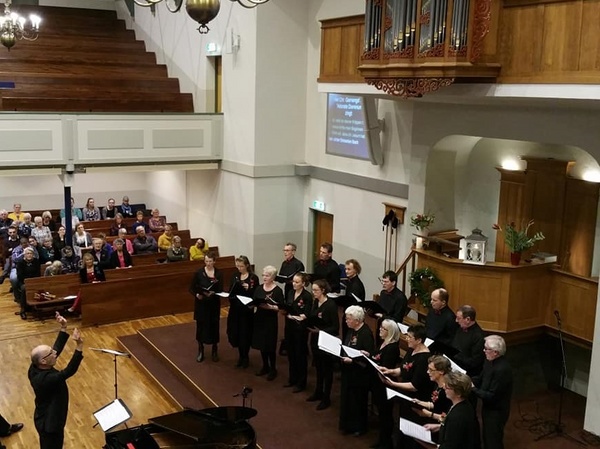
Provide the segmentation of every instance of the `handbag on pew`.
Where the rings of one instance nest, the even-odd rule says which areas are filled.
[[[43,301],[48,301],[56,298],[56,295],[54,295],[46,291],[40,290],[38,292],[34,293],[34,300],[42,302]]]

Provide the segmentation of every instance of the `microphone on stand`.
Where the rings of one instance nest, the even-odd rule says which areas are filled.
[[[131,358],[131,356],[129,353],[117,351],[115,350],[100,348],[89,348],[89,349],[94,351],[106,353],[116,356]]]
[[[558,310],[554,310],[554,314],[557,320],[557,321],[559,328],[561,325],[561,320],[560,315]]]

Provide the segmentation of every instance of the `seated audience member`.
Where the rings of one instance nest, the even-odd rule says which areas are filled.
[[[426,319],[426,323],[427,337],[433,340],[437,343],[447,347],[451,346],[458,327],[455,315],[448,306],[449,296],[447,290],[440,288],[435,290],[431,294],[431,306]]]
[[[113,251],[113,246],[108,243],[106,239],[107,239],[106,234],[102,232],[101,232],[97,234],[97,238],[100,238],[102,241],[102,247],[108,252],[109,258]]]
[[[151,213],[151,217],[149,220],[149,227],[152,232],[162,232],[165,230],[166,222],[164,218],[160,216],[160,211],[156,208],[154,208]]]
[[[61,261],[60,260],[56,260],[47,266],[44,272],[44,277],[50,276],[54,276],[63,274],[63,266]]]
[[[205,256],[209,251],[209,247],[208,243],[203,238],[199,238],[196,242],[196,244],[189,249],[190,259],[191,261],[198,260],[203,260]]]
[[[63,266],[63,271],[66,273],[78,273],[81,267],[81,260],[80,256],[76,255],[72,246],[65,246],[60,253],[62,253],[61,262]]]
[[[57,228],[57,224],[52,215],[50,211],[44,211],[42,214],[43,226],[46,226],[52,232],[56,232]]]
[[[123,196],[121,205],[118,209],[122,216],[126,218],[134,216],[134,212],[132,208],[129,203],[129,197],[127,196]]]
[[[74,208],[75,202],[74,198],[71,198],[71,216],[73,217],[77,217],[78,221],[76,222],[83,221],[83,216],[82,212],[80,208]],[[66,215],[65,212],[65,208],[61,209],[59,214],[62,222],[64,223],[64,219]]]
[[[134,248],[132,243],[130,239],[127,238],[127,229],[123,228],[120,228],[118,234],[118,238],[119,238],[124,241],[125,249],[128,251],[130,255],[134,254]],[[113,241],[113,250],[116,250],[116,247]]]
[[[20,237],[27,237],[31,236],[32,231],[35,226],[35,225],[32,220],[31,214],[25,212],[22,216],[22,220],[19,225],[18,232]]]
[[[16,202],[13,206],[13,212],[9,213],[7,217],[8,218],[12,219],[14,224],[18,225],[23,221],[24,215],[25,214],[21,209],[21,204]]]
[[[377,442],[371,446],[372,448],[383,449],[392,449],[392,436],[394,428],[393,407],[393,402],[387,399],[386,388],[379,378],[375,371],[371,371],[371,381],[372,402],[377,407],[380,426],[379,429],[379,438]],[[371,355],[371,359],[379,366],[391,369],[396,367],[400,359],[400,352],[399,345],[400,331],[395,321],[388,319],[384,319],[379,328],[379,335],[381,342]]]
[[[62,250],[67,244],[66,239],[66,231],[65,227],[61,225],[58,229],[57,234],[54,238],[53,240],[53,244],[55,248],[55,250],[59,252],[59,255]]]
[[[27,320],[26,311],[26,295],[25,280],[31,278],[40,277],[40,261],[34,257],[34,252],[32,248],[25,248],[22,259],[17,262],[17,286],[19,293],[20,312],[16,312],[23,320]]]
[[[18,262],[23,259],[24,251],[25,249],[30,248],[29,241],[27,238],[23,237],[20,240],[20,245],[15,247],[12,252],[11,257],[11,270],[9,276],[11,286],[13,290],[14,299],[17,303],[20,300],[18,283],[17,270],[16,270]],[[34,253],[34,257],[39,260],[39,254],[35,248],[31,248]]]
[[[109,198],[107,204],[107,206],[102,208],[101,215],[102,219],[105,220],[110,219],[114,219],[116,214],[118,211],[115,205],[115,199],[113,198]]]
[[[354,362],[349,356],[345,355],[341,360],[341,390],[340,399],[339,430],[343,433],[359,436],[367,432],[368,420],[368,400],[370,373],[365,366]],[[372,332],[364,322],[365,318],[365,310],[359,306],[350,306],[345,311],[345,319],[348,327],[348,331],[344,341],[344,345],[370,355],[374,352],[374,338]]]
[[[101,216],[99,208],[95,206],[95,202],[93,198],[88,198],[85,206],[82,210],[83,217],[83,221],[99,221],[101,218]]]
[[[1,211],[0,209],[0,234],[4,237],[6,237],[8,229],[13,223],[12,219],[8,218],[8,213],[6,209],[2,209]]]
[[[12,259],[11,257],[14,249],[20,245],[20,240],[18,236],[17,228],[14,226],[10,226],[7,231],[7,235],[5,239],[3,245],[5,262],[4,266],[4,270],[0,278],[0,283],[1,285],[9,275],[11,270],[12,264]]]
[[[124,228],[127,232],[127,228],[125,222],[124,224],[123,215],[120,213],[116,213],[114,218],[114,222],[111,227],[109,231],[110,235],[112,236],[116,236],[119,234],[119,230]]]
[[[80,223],[80,219],[76,216],[73,215],[71,218],[71,229],[74,231],[79,223]],[[61,221],[61,225],[66,227],[66,218],[62,218]]]
[[[477,419],[476,412],[468,398],[471,390],[471,379],[465,374],[457,372],[452,372],[444,376],[444,389],[447,397],[451,401],[452,405],[444,419],[442,424],[425,424],[425,428],[433,432],[439,432],[438,449],[480,449],[481,445],[479,423]]]
[[[125,247],[125,243],[123,239],[117,238],[114,242],[114,250],[110,257],[110,263],[112,268],[128,268],[132,266],[132,258],[130,253]]]
[[[30,236],[28,239],[29,247],[33,248],[36,252],[36,258],[40,259],[39,258],[40,246],[37,241],[33,236]]]
[[[132,226],[131,228],[133,234],[137,234],[137,229],[140,225],[141,226],[143,227],[146,233],[150,233],[150,229],[148,224],[144,221],[144,217],[143,212],[142,210],[136,212],[136,220]]]
[[[90,233],[85,230],[83,223],[79,223],[76,228],[76,230],[73,235],[73,245],[83,249],[88,249],[92,247],[92,238]]]
[[[188,251],[186,248],[182,247],[181,242],[181,238],[178,236],[173,237],[173,242],[172,247],[167,250],[167,261],[170,262],[186,261],[189,260]]]
[[[142,226],[138,226],[136,230],[137,235],[133,242],[134,252],[136,255],[141,254],[149,254],[157,252],[158,247],[155,238],[151,235],[146,234],[145,228]]]
[[[35,238],[40,246],[47,239],[52,240],[52,234],[50,229],[46,226],[44,226],[42,217],[37,215],[34,219],[34,227],[31,232],[31,236]]]
[[[54,247],[52,238],[47,238],[42,245],[38,247],[39,254],[40,258],[40,264],[50,264],[54,261],[58,260],[60,257],[60,252]]]
[[[82,266],[79,271],[81,284],[102,282],[106,280],[104,272],[91,253],[85,253],[82,258]],[[78,295],[74,302],[73,306],[66,310],[71,313],[76,312],[80,312],[81,295]]]
[[[476,312],[474,308],[468,305],[463,305],[456,310],[456,321],[461,329],[456,332],[451,346],[460,351],[451,357],[461,368],[465,369],[470,377],[480,374],[485,360],[484,349],[484,332],[476,321]]]
[[[164,231],[158,238],[158,246],[160,251],[168,251],[171,247],[173,243],[173,236],[172,227],[167,224],[164,229]]]
[[[104,241],[100,238],[93,238],[92,243],[92,249],[90,253],[94,257],[95,261],[99,267],[103,270],[111,268],[110,254],[105,246],[104,248]]]

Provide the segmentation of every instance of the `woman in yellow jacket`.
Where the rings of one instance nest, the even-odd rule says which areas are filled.
[[[190,259],[191,261],[198,260],[203,260],[205,256],[209,252],[209,247],[208,243],[203,238],[199,238],[194,246],[190,247],[189,251]]]

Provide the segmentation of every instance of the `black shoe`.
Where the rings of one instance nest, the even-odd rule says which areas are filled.
[[[27,320],[27,317],[26,312],[22,311],[21,313],[20,311],[20,318],[23,320]]]
[[[217,345],[214,345],[213,344],[211,357],[213,362],[219,362],[218,349]]]
[[[331,404],[330,401],[331,400],[326,400],[324,399],[317,405],[316,410],[321,411],[319,410],[323,410],[329,408]]]
[[[267,377],[267,381],[273,381],[277,376],[277,370],[275,369],[271,370],[270,370]]]
[[[250,359],[246,358],[242,360],[241,368],[244,369],[248,368],[249,366],[249,360]]]
[[[10,427],[7,434],[2,436],[8,436],[18,432],[23,429],[24,425],[23,423],[15,423],[10,426]]]
[[[269,373],[269,370],[265,367],[263,367],[263,368],[254,374],[257,376],[262,376]]]
[[[321,395],[317,393],[314,393],[305,400],[308,402],[314,402],[319,401],[323,398],[322,397]]]
[[[14,289],[13,291],[13,287],[10,287],[9,292],[9,293],[13,293]]]
[[[204,358],[204,352],[202,351],[200,351],[197,356],[196,361],[199,363],[203,362]]]
[[[0,285],[1,285],[3,284],[5,280],[5,276],[1,275],[3,276],[0,276]]]
[[[297,385],[293,388],[292,393],[299,393],[305,390],[305,387]]]

